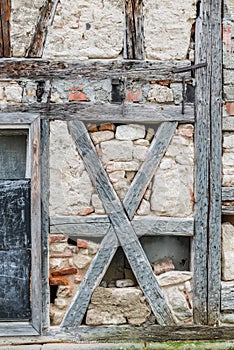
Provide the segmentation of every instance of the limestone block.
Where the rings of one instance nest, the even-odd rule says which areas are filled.
[[[151,210],[157,215],[183,217],[192,215],[193,209],[193,203],[191,199],[191,192],[193,188],[193,172],[192,167],[177,165],[177,167],[173,169],[164,170],[158,169],[155,175],[153,183],[151,198]]]
[[[164,60],[175,59],[184,59],[186,58],[190,42],[191,30],[192,25],[196,17],[196,2],[193,0],[182,0],[178,2],[171,0],[161,1],[149,0],[145,0],[144,5],[144,31],[145,37],[146,57],[149,59],[160,59]]]
[[[116,136],[115,134],[116,139],[121,140],[133,140],[140,139],[144,138],[145,134],[145,127],[144,125],[130,124],[128,125],[121,125],[116,128]]]
[[[170,85],[171,91],[172,89],[174,102],[176,104],[180,104],[183,100],[183,87],[181,83],[173,83]]]
[[[227,85],[229,86],[224,86],[224,98],[227,100],[234,100],[234,85]]]
[[[67,258],[50,258],[49,264],[50,270],[51,272],[57,270],[64,268],[66,268],[70,266],[69,261],[69,259]]]
[[[82,160],[77,151],[73,140],[69,134],[67,129],[66,122],[58,121],[50,122],[50,204],[50,215],[76,215],[81,209],[90,207],[91,197],[94,191],[91,181],[88,174],[84,169],[84,165]]]
[[[92,258],[90,256],[86,255],[84,255],[79,252],[78,254],[73,256],[73,262],[75,266],[79,269],[82,269],[88,267],[92,260]]]
[[[139,139],[134,141],[134,145],[136,145],[148,147],[150,144],[151,143],[147,140],[145,139]]]
[[[140,205],[138,210],[137,211],[137,215],[143,216],[145,215],[149,215],[150,213],[150,202],[148,200],[144,199],[143,199]]]
[[[157,85],[156,84],[153,88],[153,89],[150,90],[147,98],[149,102],[156,102],[158,103],[171,102],[174,100],[173,93],[173,91],[169,88],[165,86]]]
[[[223,71],[224,75],[223,73],[224,84],[233,84],[234,80],[234,70],[224,69]]]
[[[4,98],[4,90],[3,86],[0,85],[0,100],[1,102]]]
[[[135,284],[133,280],[129,279],[123,279],[121,280],[117,280],[116,283],[116,287],[119,288],[125,288],[134,286],[134,284]]]
[[[23,92],[22,102],[25,103],[32,103],[37,101],[36,91],[37,87],[37,84],[35,82],[31,81],[27,82]]]
[[[223,179],[222,184],[224,186],[230,187],[234,186],[234,175],[223,175]]]
[[[225,132],[224,134],[223,132],[223,147],[225,150],[226,153],[230,148],[231,150],[229,151],[234,152],[234,133],[229,133]]]
[[[149,128],[147,129],[146,138],[145,136],[146,140],[148,140],[150,143],[153,138],[155,134],[155,130],[153,128]]]
[[[157,275],[157,279],[161,287],[164,287],[172,285],[182,284],[186,282],[186,281],[190,281],[192,278],[192,273],[189,271],[170,271],[159,275],[158,277]]]
[[[164,260],[158,261],[153,264],[153,267],[155,275],[159,275],[166,272],[171,271],[175,269],[175,267],[171,259],[166,259]]]
[[[132,159],[133,145],[132,141],[131,141],[109,140],[111,141],[102,142],[101,144],[102,156],[102,160],[104,164],[112,160],[117,161],[131,161]]]
[[[54,301],[54,305],[59,309],[61,310],[67,307],[67,301],[65,299],[61,298],[56,298]]]
[[[117,182],[125,177],[125,171],[116,171],[109,173],[109,177],[112,183],[116,183]]]
[[[138,170],[140,165],[139,162],[135,161],[123,162],[115,162],[111,161],[106,164],[106,171],[109,172],[119,171],[123,170],[129,172],[134,172]]]
[[[130,185],[130,182],[126,179],[120,179],[122,180],[117,181],[119,182],[113,183],[113,186],[120,198],[121,199],[123,199],[124,198],[126,194],[129,189]]]
[[[99,214],[105,214],[105,211],[101,201],[98,194],[93,194],[92,197],[92,205],[95,209],[95,212]]]
[[[148,151],[148,147],[139,145],[134,145],[133,152],[133,158],[142,162],[143,162],[145,158]]]
[[[234,231],[234,227],[231,223],[226,222],[222,224],[222,279],[226,281],[233,280],[234,280]]]
[[[93,142],[95,145],[100,143],[101,142],[107,141],[113,139],[114,137],[114,133],[113,131],[105,130],[106,131],[101,131],[90,133],[91,138]]]
[[[50,244],[50,252],[54,254],[57,253],[61,253],[65,252],[67,247],[67,243],[65,242],[63,243],[54,243]]]
[[[133,287],[123,288],[106,288],[98,287],[94,292],[91,299],[91,302],[88,309],[86,319],[86,325],[118,324],[122,324],[129,323],[133,325],[139,325],[143,323],[147,320],[150,315],[151,311],[142,293],[139,289]]]
[[[229,152],[228,154],[228,152],[224,152],[222,159],[223,161],[223,167],[227,166],[229,167],[233,167],[234,165],[234,151],[233,153]]]
[[[60,0],[59,4],[57,8],[53,24],[49,29],[43,58],[59,58],[82,59],[89,58],[93,59],[104,58],[116,58],[122,50],[123,45],[124,25],[124,5],[123,0],[112,1],[106,0],[94,0],[91,2],[84,0],[79,0],[79,7],[76,0]]]
[[[33,34],[35,30],[35,27],[39,13],[39,9],[41,8],[44,3],[44,0],[31,1],[27,0],[11,0],[11,36],[12,56],[17,57],[24,57],[27,49],[29,47]]]
[[[51,325],[58,325],[62,322],[64,315],[64,310],[61,310],[57,309],[57,307],[52,304],[51,303],[50,310],[50,315]]]
[[[5,91],[6,99],[8,102],[20,103],[22,100],[22,90],[21,86],[20,86],[16,83],[11,83],[5,87]]]

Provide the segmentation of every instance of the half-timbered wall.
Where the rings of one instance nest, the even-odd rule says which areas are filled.
[[[5,34],[0,32],[0,42],[8,42],[8,52],[0,52],[1,58],[11,55],[11,59],[0,59],[0,118],[9,120],[12,114],[20,119],[25,113],[38,114],[41,122],[41,151],[39,163],[41,171],[42,291],[42,320],[40,325],[46,334],[69,334],[70,330],[78,334],[79,339],[92,339],[91,329],[81,326],[97,326],[97,332],[107,339],[104,326],[109,325],[115,334],[116,326],[139,326],[163,333],[165,327],[181,326],[189,334],[189,327],[211,326],[226,325],[234,322],[231,302],[233,298],[233,201],[233,120],[234,111],[233,82],[233,32],[234,10],[231,0],[226,0],[223,12],[224,69],[223,148],[223,215],[222,246],[220,229],[221,203],[221,136],[220,92],[221,88],[221,5],[219,1],[170,0],[162,1],[95,0],[91,1],[75,0],[40,0],[34,1],[12,0],[10,23],[7,14],[0,19],[8,24]],[[9,1],[3,0],[4,5],[9,9]],[[169,331],[172,337],[182,336]]]

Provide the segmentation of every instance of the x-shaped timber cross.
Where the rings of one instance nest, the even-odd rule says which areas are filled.
[[[111,222],[111,226],[108,232],[101,242],[99,250],[95,256],[62,322],[62,327],[74,327],[80,325],[89,304],[93,291],[100,283],[118,247],[122,246],[137,280],[157,320],[160,325],[171,325],[175,324],[170,308],[166,301],[149,262],[134,230],[131,221],[148,185],[152,178],[169,144],[177,126],[177,122],[165,122],[160,125],[148,151],[146,158],[134,179],[122,203],[114,190],[106,172],[97,154],[84,123],[80,121],[68,121],[68,128],[75,142],[78,151],[83,160],[92,181],[101,199],[106,212]]]

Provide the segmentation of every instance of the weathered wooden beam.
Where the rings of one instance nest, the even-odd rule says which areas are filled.
[[[53,20],[57,6],[59,2],[59,0],[47,0],[44,4],[40,9],[40,13],[38,17],[38,21],[35,28],[35,32],[34,33],[29,47],[26,54],[26,57],[42,57],[46,38],[48,30],[48,26],[50,26],[53,22]]]
[[[133,180],[132,185],[127,197],[125,197],[123,201],[123,205],[127,212],[130,220],[132,219],[145,191],[157,169],[175,132],[177,126],[177,122],[165,122],[160,125],[156,133],[148,151],[146,155],[145,160],[141,167],[137,173]]]
[[[81,102],[79,103],[49,104],[38,104],[40,103],[30,104],[12,105],[2,109],[0,123],[4,123],[4,115],[9,115],[9,113],[19,119],[17,116],[33,113],[40,114],[41,119],[62,120],[81,120],[87,122],[101,122],[106,121],[124,123],[134,122],[135,123],[154,123],[168,121],[176,121],[184,123],[194,121],[194,110],[193,105],[186,105],[186,114],[181,114],[181,106],[169,105],[137,104],[135,103],[111,104],[105,103],[106,104]]]
[[[89,80],[100,80],[116,78],[135,79],[145,81],[162,81],[166,80],[171,82],[178,81],[182,82],[182,76],[184,76],[186,80],[191,80],[191,72],[179,73],[173,73],[174,69],[185,66],[190,66],[191,64],[190,60],[176,61],[149,61],[127,60],[113,60],[107,61],[103,60],[78,61],[56,61],[33,59],[3,59],[0,63],[0,80],[22,80],[23,78],[32,79],[48,79],[50,80],[54,78],[58,79],[75,79],[86,78]]]
[[[1,322],[0,325],[0,337],[13,337],[34,336],[34,337],[39,335],[38,333],[32,325],[28,323],[24,322]]]
[[[50,307],[49,282],[48,274],[49,272],[49,208],[49,148],[50,132],[49,121],[43,120],[41,122],[41,153],[40,157],[41,171],[41,228],[42,252],[41,250],[42,258],[42,266],[41,270],[42,278],[42,307],[43,311],[42,316],[42,328],[45,329],[50,326],[50,319],[49,315]]]
[[[89,217],[78,217],[69,216],[65,217],[50,217],[50,234],[65,234],[80,237],[104,237],[107,233],[111,225],[107,215],[105,219],[99,216]],[[160,235],[193,236],[193,227],[194,225],[193,218],[182,218],[160,217],[150,216],[152,217],[135,217],[132,222],[133,227],[138,237],[147,236],[155,236]]]
[[[124,54],[124,58],[129,59],[135,59],[144,60],[144,40],[143,17],[143,4],[142,0],[125,0],[125,33]]]
[[[209,198],[209,158],[210,146],[209,142],[210,136],[210,80],[211,68],[209,55],[211,55],[210,30],[209,24],[210,10],[210,5],[208,1],[201,1],[199,15],[196,22],[195,40],[196,44],[195,54],[196,60],[196,64],[202,62],[207,62],[207,66],[196,70],[195,76],[196,80],[195,101],[195,117],[196,121],[195,128],[195,215],[195,228],[193,246],[193,304],[194,322],[198,324],[207,324],[207,261],[208,227],[207,218]]]
[[[234,309],[234,283],[233,281],[227,282],[222,281],[221,284],[221,310],[224,311],[233,311]]]
[[[11,5],[11,1],[9,0],[1,0],[0,3],[0,57],[10,57],[11,53],[10,40],[10,21]]]
[[[93,183],[96,188],[103,203],[105,209],[113,226],[114,231],[120,242],[141,288],[145,295],[157,320],[161,324],[174,324],[174,320],[169,307],[158,284],[156,277],[153,273],[151,266],[125,213],[121,203],[115,192],[105,171],[97,155],[93,144],[89,137],[87,130],[82,122],[73,121],[68,123],[70,132],[74,140],[79,153],[83,159],[87,170]],[[76,322],[78,301],[75,301],[72,309],[71,307],[63,321],[63,327],[76,325]]]
[[[222,103],[222,21],[222,4],[220,0],[212,0],[211,2],[210,15],[210,30],[211,34],[210,41],[211,41],[210,46],[209,58],[211,62],[210,91],[211,91],[210,112],[211,127],[210,144],[210,186],[209,215],[209,238],[208,269],[208,325],[218,325],[220,316],[221,264],[221,194],[222,178],[221,174],[222,164],[222,111],[221,107]]]

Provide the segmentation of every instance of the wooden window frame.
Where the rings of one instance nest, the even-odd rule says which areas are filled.
[[[31,306],[32,314],[30,322],[0,322],[0,336],[9,336],[38,335],[41,333],[42,313],[41,268],[41,204],[40,191],[41,187],[40,164],[40,118],[38,115],[9,113],[2,113],[0,121],[0,129],[11,129],[13,130],[28,129],[28,144],[27,151],[28,155],[26,175],[30,175],[31,181],[31,237],[32,241],[31,256],[31,284],[32,288],[31,297]]]

